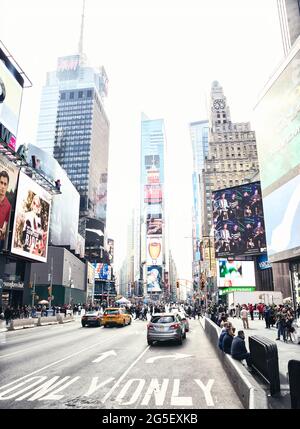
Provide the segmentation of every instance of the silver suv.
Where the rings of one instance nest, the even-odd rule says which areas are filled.
[[[181,345],[184,338],[186,338],[185,324],[177,314],[167,313],[158,313],[153,315],[147,327],[147,341],[149,345],[152,345],[154,341],[175,341]]]

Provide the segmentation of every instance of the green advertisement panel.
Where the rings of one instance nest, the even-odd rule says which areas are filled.
[[[220,296],[225,295],[231,292],[253,292],[255,291],[255,287],[232,287],[228,288],[225,288],[219,289],[219,294]]]

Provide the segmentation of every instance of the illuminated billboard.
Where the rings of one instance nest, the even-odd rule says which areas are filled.
[[[216,191],[212,193],[213,207],[213,217],[215,237],[215,249],[216,257],[243,255],[251,255],[260,254],[266,252],[266,242],[260,182],[257,182]]]
[[[38,261],[43,262],[47,262],[47,253],[50,219],[51,195],[24,173],[21,171],[19,175],[19,180],[17,193],[17,197],[13,230],[11,252],[18,255]]]
[[[109,256],[110,264],[113,264],[114,262],[114,240],[112,239],[107,239],[107,251]]]
[[[260,174],[263,197],[267,242],[268,257],[270,262],[276,262],[300,256],[300,134],[300,70],[299,66],[300,58],[300,40],[297,40],[286,58],[282,63],[268,83],[254,111],[254,118],[257,140],[257,145],[260,168]]]
[[[150,217],[151,218],[147,219],[147,235],[162,235],[162,219],[158,219]]]
[[[5,158],[4,156],[0,155],[0,251],[7,248],[7,242],[9,231],[10,220],[11,214],[11,208],[14,204],[16,195],[16,190],[18,178],[19,171],[17,167]]]
[[[147,293],[163,292],[162,291],[161,287],[162,271],[162,267],[158,266],[148,266],[147,269]]]
[[[145,185],[144,188],[144,202],[149,204],[160,203],[162,202],[162,189],[160,184],[153,184],[151,185]]]
[[[0,50],[0,140],[7,144],[11,149],[15,150],[16,146],[16,138],[19,118],[22,96],[22,91],[23,79],[15,69],[1,49]]]
[[[239,261],[223,259],[219,259],[218,262],[217,279],[217,283],[219,288],[244,287],[256,287],[255,278],[254,261]]]
[[[80,59],[80,55],[70,55],[72,56],[68,56],[60,57],[58,58],[57,71],[57,76],[59,80],[68,80],[75,79],[78,77],[79,73]]]
[[[162,265],[162,238],[161,236],[157,237],[149,237],[148,235],[147,240],[147,265]]]
[[[98,280],[111,280],[111,266],[107,264],[101,263],[94,263],[92,264],[95,269],[95,279]]]

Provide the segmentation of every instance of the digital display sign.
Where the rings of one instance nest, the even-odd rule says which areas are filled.
[[[249,255],[261,254],[266,252],[266,242],[262,201],[260,182],[257,182],[216,191],[212,193],[214,230],[215,236],[215,252],[217,258],[226,256]]]

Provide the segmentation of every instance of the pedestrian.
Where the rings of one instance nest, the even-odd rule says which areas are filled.
[[[4,312],[4,318],[6,322],[6,326],[8,326],[12,318],[13,314],[12,309],[11,310],[10,306],[7,306]]]
[[[240,318],[240,313],[241,307],[240,309],[240,305],[239,302],[236,306],[236,317],[239,318]]]
[[[253,307],[252,303],[248,304],[248,306],[250,315],[252,322],[254,319],[254,305]]]
[[[271,308],[268,306],[266,306],[264,312],[264,316],[266,327],[266,328],[270,329],[271,319]]]
[[[264,305],[263,303],[259,303],[257,306],[257,308],[259,316],[259,320],[263,320],[264,316]]]
[[[245,305],[244,305],[240,313],[242,320],[243,324],[243,328],[245,329],[249,329],[248,315],[248,311]]]
[[[223,351],[223,339],[226,333],[228,328],[231,324],[230,322],[225,322],[220,334],[218,342],[218,345],[219,349]]]
[[[231,350],[232,342],[234,337],[235,327],[234,329],[231,325],[230,327],[227,327],[225,334],[222,341],[222,347],[223,351],[227,354],[231,354]]]
[[[284,310],[281,311],[278,311],[277,316],[277,321],[276,325],[277,329],[277,336],[276,340],[280,340],[281,334],[285,343],[286,341],[286,316]]]
[[[297,304],[297,308],[296,312],[297,314],[297,318],[300,318],[300,303]]]
[[[252,361],[251,354],[247,351],[245,343],[245,336],[244,331],[240,330],[239,332],[238,330],[238,335],[233,339],[231,347],[231,354],[232,358],[240,361],[246,359],[247,364],[251,369],[252,365]]]

